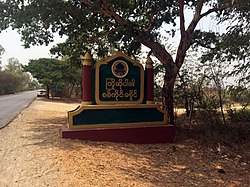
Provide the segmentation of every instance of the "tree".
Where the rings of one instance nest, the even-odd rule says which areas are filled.
[[[3,71],[0,71],[0,94],[7,94],[25,90],[28,88],[28,84],[30,81],[30,75],[22,71],[22,69],[21,65],[18,60],[19,59],[11,58],[9,60],[8,58],[8,63]]]
[[[39,83],[45,85],[47,90],[47,93],[50,93],[50,88],[54,86],[64,89],[65,95],[66,96],[70,97],[75,86],[79,85],[81,80],[81,73],[78,68],[75,67],[68,63],[67,59],[66,57],[61,60],[50,58],[52,59],[46,58],[34,59],[29,61],[28,65],[23,66],[25,71],[30,72],[33,76],[33,77],[37,79]],[[46,95],[49,97],[49,94]]]
[[[4,49],[0,44],[0,72],[2,68],[1,65],[2,65],[1,56],[5,51]]]
[[[61,64],[63,72],[62,71],[63,76],[62,81],[63,79],[63,83],[64,89],[63,89],[65,97],[71,97],[72,94],[75,88],[80,87],[81,87],[81,82],[82,70],[79,66],[80,63],[75,65],[72,65],[69,57],[65,56],[61,59]],[[78,94],[80,93],[75,93]]]
[[[220,64],[225,67],[231,65],[232,68],[227,68],[228,73],[227,74],[228,77],[234,77],[237,83],[229,87],[229,91],[232,95],[238,102],[242,103],[245,108],[249,103],[249,99],[244,98],[249,98],[250,78],[250,31],[249,27],[250,19],[250,2],[242,0],[235,0],[228,2],[229,1],[222,2],[229,4],[227,11],[224,11],[222,16],[218,18],[220,21],[227,22],[228,26],[227,28],[227,32],[222,34],[214,33],[212,37],[210,32],[205,35],[197,33],[199,42],[203,39],[210,34],[210,42],[201,46],[206,49],[202,57],[202,61],[205,63],[211,63],[216,64]],[[219,94],[220,87],[220,83],[217,81],[217,89]],[[220,103],[221,107],[221,112],[223,116],[222,103]]]
[[[226,75],[225,68],[225,64],[223,68],[223,64],[219,62],[208,62],[208,63],[203,65],[206,67],[205,72],[206,74],[213,83],[215,89],[217,93],[218,101],[218,103],[223,121],[224,126],[226,124],[226,120],[225,117],[223,103],[224,105],[225,92],[226,90],[224,84],[224,80],[227,74]]]
[[[22,68],[21,64],[20,64],[18,59],[13,57],[9,59],[8,58],[8,63],[5,67],[5,71],[8,72],[18,74],[22,74],[23,72],[22,73]]]
[[[57,86],[62,84],[62,71],[60,61],[56,59],[42,58],[34,60],[34,59],[29,61],[28,65],[24,65],[23,67],[25,72],[30,72],[34,78],[36,78],[41,85],[42,83],[45,87],[46,85],[47,93],[49,93],[50,89],[50,86],[54,85],[58,85]],[[50,96],[47,94],[48,98]]]
[[[97,50],[97,54],[103,56],[107,55],[108,49],[115,49],[124,51],[129,55],[133,54],[135,55],[139,54],[142,44],[150,49],[150,54],[154,55],[163,65],[165,70],[163,93],[164,91],[164,104],[167,108],[170,123],[174,123],[173,102],[173,90],[175,81],[178,73],[183,64],[187,51],[193,43],[193,35],[198,22],[204,17],[214,12],[218,12],[223,9],[224,1],[194,0],[164,1],[166,0],[147,0],[143,1],[137,0],[129,0],[125,2],[120,0],[99,0],[95,1],[89,0],[71,0],[67,1],[61,0],[47,0],[43,1],[35,0],[28,1],[14,0],[7,0],[0,3],[0,21],[1,29],[5,29],[9,26],[18,29],[27,48],[30,44],[47,44],[53,40],[53,32],[59,32],[60,35],[67,35],[68,39],[65,44],[60,45],[53,51],[56,53],[70,52],[66,48],[70,47],[73,51],[69,55],[75,54],[75,50],[89,50],[93,49]],[[161,42],[161,35],[172,37],[178,28],[180,31],[180,39],[175,58],[170,54],[168,50]],[[190,23],[186,25],[186,9],[191,9],[193,13],[193,17]],[[206,10],[202,12],[203,6],[206,6]],[[166,30],[161,32],[163,25]],[[177,22],[179,25],[177,29]]]
[[[232,64],[233,70],[230,75],[237,76],[240,86],[244,85],[245,86],[249,86],[250,76],[250,29],[249,25],[250,21],[250,2],[242,0],[232,0],[228,3],[228,1],[222,2],[229,4],[227,11],[224,11],[222,17],[218,18],[220,21],[227,22],[229,26],[227,28],[227,32],[220,35],[215,36],[211,37],[215,40],[210,40],[214,47],[209,47],[205,54],[203,56],[203,61],[218,61],[225,64],[225,63]]]
[[[1,72],[0,73],[0,94],[7,94],[14,93],[16,90],[18,86],[18,77],[15,76],[8,72],[3,71]]]
[[[12,89],[14,91],[22,91],[27,89],[28,87],[29,82],[31,81],[30,79],[30,75],[28,73],[24,72],[23,71],[22,65],[20,64],[19,60],[13,57],[9,59],[8,58],[8,63],[4,68],[4,72],[5,72],[15,80],[15,84],[13,84]]]

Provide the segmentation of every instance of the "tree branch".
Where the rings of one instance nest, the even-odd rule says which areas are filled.
[[[199,0],[201,1],[198,1],[195,11],[193,18],[187,29],[188,34],[191,35],[192,35],[193,32],[198,23],[201,18],[201,11],[204,4],[204,0]]]
[[[204,3],[204,0],[202,0],[198,2],[194,16],[191,22],[188,27],[187,32],[190,34],[188,35],[192,35],[193,32],[196,26],[200,20],[202,18],[214,12],[219,11],[225,9],[223,8],[212,8],[205,12],[206,13],[201,14],[202,7]]]
[[[176,58],[175,62],[177,66],[178,67],[180,68],[184,61],[184,60],[186,53],[186,52],[189,48],[191,44],[191,39],[194,31],[200,19],[216,11],[221,10],[223,9],[221,8],[212,8],[202,14],[201,13],[202,8],[204,5],[205,0],[201,0],[199,1],[198,1],[195,12],[193,18],[185,32],[181,31],[181,38],[180,43],[178,47]],[[180,29],[182,30],[183,25],[180,25],[181,28]],[[182,3],[182,0],[180,0],[180,3]],[[181,9],[181,4],[180,6],[180,11]],[[207,48],[209,47],[207,46],[206,46]],[[180,17],[181,19],[181,14]]]
[[[138,41],[147,47],[150,48],[155,57],[161,62],[165,64],[174,62],[172,57],[165,49],[162,45],[154,41],[149,37],[143,33],[141,32],[142,33],[138,33],[134,36],[137,40]]]
[[[117,24],[126,28],[131,27],[131,35],[139,42],[151,49],[156,58],[160,60],[162,63],[166,63],[173,62],[172,56],[170,55],[162,45],[154,41],[144,32],[140,30],[138,30],[131,25],[129,21],[126,20],[122,17],[116,13],[110,10],[108,7],[107,1],[110,1],[108,0],[101,0],[101,10],[103,14],[110,18],[114,20]]]
[[[119,25],[124,26],[128,26],[129,24],[127,20],[126,20],[116,13],[112,11],[108,8],[108,4],[109,0],[100,0],[101,4],[101,10],[103,14],[115,20]]]
[[[185,31],[185,25],[184,10],[184,0],[179,0],[179,9],[180,23],[180,27],[181,35],[183,35]]]
[[[204,48],[212,50],[217,49],[215,47],[211,47],[204,44],[202,42],[196,41],[197,44]]]
[[[201,17],[202,18],[210,14],[211,13],[219,11],[225,9],[223,8],[213,8],[211,9],[210,9],[206,12],[200,15]]]
[[[185,55],[186,57],[186,52],[189,48],[191,44],[191,41],[192,35],[197,24],[201,18],[201,16],[200,14],[205,0],[199,0],[197,4],[193,18],[186,31],[181,31],[181,40],[180,41],[177,52],[176,57],[175,63],[179,69],[181,67],[184,61]],[[183,0],[180,0],[180,14],[181,12],[182,6]],[[180,27],[181,30],[183,29],[183,25],[180,25],[181,29]],[[183,22],[185,20],[181,21]],[[180,23],[183,24],[185,24],[184,23]],[[180,17],[181,18],[181,14]]]

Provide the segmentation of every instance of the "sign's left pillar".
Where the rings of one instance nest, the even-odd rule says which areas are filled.
[[[82,58],[81,56],[82,68],[82,105],[91,105],[92,103],[92,95],[91,90],[92,90],[91,86],[92,80],[91,81],[92,74],[91,76],[92,72],[93,60],[90,54],[87,52]]]

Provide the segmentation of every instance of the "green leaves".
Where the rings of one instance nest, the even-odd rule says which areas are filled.
[[[62,60],[43,58],[32,60],[26,65],[24,66],[24,70],[31,73],[35,79],[36,78],[39,82],[39,83],[44,85],[48,87],[53,86],[57,86],[65,90],[63,91],[66,92],[70,92],[66,89],[73,89],[74,87],[79,85],[81,81],[81,69],[69,63],[69,59],[65,57]]]
[[[3,71],[0,70],[0,94],[13,93],[18,91],[22,91],[27,89],[30,81],[30,75],[24,72],[23,71],[22,67],[18,60],[19,59],[11,58],[9,60],[8,58],[8,63]]]
[[[24,70],[31,73],[40,83],[45,85],[60,84],[60,82],[62,78],[62,71],[60,61],[56,59],[52,59],[43,58],[36,60],[29,60],[31,61],[27,64],[29,65],[24,66]]]
[[[177,1],[167,1],[159,0],[155,1],[151,0],[145,1],[134,1],[134,0],[126,2],[119,0],[110,1],[107,5],[109,9],[124,19],[131,26],[125,27],[120,25],[111,17],[109,17],[103,9],[102,1],[96,1],[93,3],[90,1],[83,2],[78,0],[72,0],[68,1],[60,0],[47,0],[43,1],[37,0],[24,1],[14,0],[8,0],[0,3],[0,23],[2,30],[10,26],[15,29],[18,29],[22,35],[22,39],[25,47],[30,47],[30,45],[38,45],[47,44],[53,40],[53,33],[58,32],[59,34],[68,36],[68,40],[73,41],[77,43],[81,43],[82,48],[87,45],[89,49],[94,49],[100,45],[96,50],[104,50],[97,53],[107,53],[108,49],[113,48],[117,50],[121,50],[130,54],[134,53],[137,54],[140,50],[141,45],[133,39],[133,30],[135,27],[138,32],[148,33],[148,37],[155,37],[155,39],[159,41],[158,36],[158,29],[165,23],[174,23],[177,15]],[[56,50],[60,49],[60,45]],[[104,45],[100,41],[106,44]]]

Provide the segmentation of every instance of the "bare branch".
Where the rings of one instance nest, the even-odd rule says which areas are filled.
[[[210,14],[211,13],[216,12],[224,9],[222,8],[213,8],[211,9],[210,9],[206,12],[200,15],[201,17],[201,18],[206,16]]]
[[[183,35],[185,31],[185,25],[184,10],[184,0],[179,0],[179,9],[180,23],[180,27],[181,35]]]
[[[180,21],[180,25],[181,35],[183,35],[185,31],[185,25],[184,10],[184,0],[180,0],[179,2],[179,6],[180,10],[179,11]]]
[[[181,39],[178,48],[176,56],[175,64],[176,64],[179,69],[182,65],[184,61],[185,55],[186,57],[186,52],[189,48],[191,44],[191,38],[194,30],[197,25],[197,24],[201,18],[201,11],[204,4],[204,0],[199,0],[197,4],[195,12],[193,18],[186,31],[181,31]],[[181,6],[182,0],[180,0],[180,11],[182,7]],[[179,29],[183,29],[183,25],[180,25],[181,28]],[[183,23],[182,23],[180,24],[185,24]],[[180,17],[181,19],[181,14]]]
[[[201,1],[198,1],[195,12],[194,17],[195,18],[199,19],[200,15],[201,15],[201,11],[204,4],[204,0],[199,0]]]

